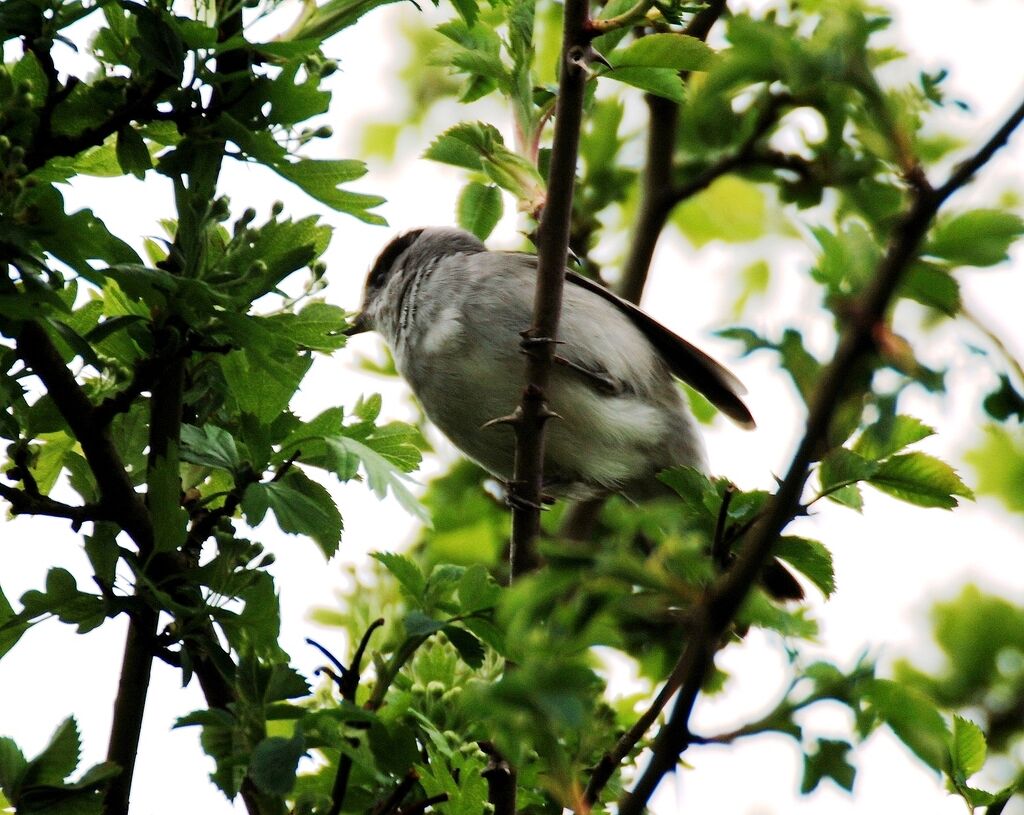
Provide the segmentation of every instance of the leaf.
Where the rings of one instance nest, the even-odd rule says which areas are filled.
[[[396,553],[378,552],[370,555],[385,567],[406,591],[411,599],[418,603],[422,600],[426,584],[426,579],[419,567],[407,557]]]
[[[8,796],[13,796],[20,786],[28,763],[20,749],[12,739],[7,737],[0,737],[0,787]]]
[[[1017,422],[1024,421],[1024,397],[1014,387],[1007,375],[1001,373],[999,387],[987,395],[983,401],[982,405],[987,414],[998,421],[1006,421],[1011,418],[1016,418]]]
[[[870,461],[850,450],[840,447],[830,451],[820,463],[818,472],[822,493],[832,492],[837,488],[865,480],[877,471],[878,466],[875,462]]]
[[[445,634],[456,649],[465,663],[473,668],[479,668],[483,663],[485,652],[483,645],[478,638],[465,629],[452,625],[448,625],[443,628]]]
[[[463,228],[471,232],[482,240],[486,239],[500,220],[503,213],[503,207],[500,189],[494,185],[487,185],[476,182],[472,182],[463,188],[457,203],[457,223]]]
[[[148,150],[142,137],[139,132],[130,126],[125,126],[118,131],[116,145],[116,156],[118,164],[125,174],[131,174],[139,179],[143,179],[147,170],[152,168],[152,161]]]
[[[873,679],[866,687],[864,697],[868,703],[870,713],[889,725],[898,738],[902,741],[923,761],[935,770],[941,770],[945,764],[950,736],[946,723],[931,700],[919,692],[891,680]]]
[[[0,658],[10,651],[29,627],[27,622],[21,621],[1,589],[0,590]],[[0,772],[2,772],[2,766],[0,766]]]
[[[61,785],[76,769],[80,758],[81,742],[75,717],[68,717],[57,728],[46,747],[42,752],[28,763],[22,782],[23,786],[36,785]]]
[[[677,72],[669,68],[622,66],[604,74],[609,78],[632,86],[664,98],[681,103],[686,98],[682,80]]]
[[[671,33],[656,33],[636,38],[625,49],[611,53],[609,60],[615,70],[621,67],[641,67],[670,69],[675,72],[708,70],[715,63],[715,53],[704,41],[688,35]]]
[[[378,498],[383,498],[390,492],[401,506],[424,523],[429,524],[429,516],[425,508],[412,494],[404,484],[401,476],[387,459],[367,445],[354,439],[343,436],[325,439],[327,446],[342,456],[353,455],[362,463],[370,488]]]
[[[876,473],[867,480],[875,487],[900,499],[919,506],[951,509],[958,505],[957,496],[973,499],[973,493],[963,482],[951,466],[929,455],[918,452],[893,456],[882,463]]]
[[[731,175],[727,175],[718,179],[700,193],[685,201],[676,208],[672,217],[673,222],[693,245],[699,248],[712,241],[719,240],[731,243],[740,243],[755,240],[766,234],[768,228],[767,207],[764,194],[754,183]]]
[[[801,784],[801,793],[807,794],[814,790],[823,778],[830,778],[846,791],[852,791],[856,769],[846,758],[852,746],[847,742],[840,740],[818,739],[814,751],[804,755],[804,772]]]
[[[1020,486],[1024,481],[1024,432],[1021,428],[1007,429],[994,424],[985,426],[985,440],[964,456],[977,475],[979,492],[997,497],[1010,511],[1024,514],[1024,491]]]
[[[339,189],[340,184],[359,178],[365,174],[366,168],[363,162],[355,160],[321,159],[303,159],[296,162],[282,162],[269,165],[275,172],[294,183],[310,196],[337,211],[345,213],[369,224],[386,225],[385,218],[368,210],[386,202],[383,197]]]
[[[291,341],[302,350],[332,351],[344,346],[346,338],[343,332],[349,325],[346,319],[346,312],[340,307],[322,302],[311,302],[297,314],[283,314],[265,319],[275,332]]]
[[[462,614],[470,614],[485,609],[492,608],[496,603],[501,593],[501,589],[492,577],[486,567],[478,563],[466,568],[460,579],[457,591]]]
[[[446,624],[443,622],[432,618],[422,612],[417,610],[412,610],[403,619],[403,624],[407,634],[410,637],[428,636],[444,628]]]
[[[955,265],[962,265],[984,267],[995,265],[1008,259],[1008,251],[1011,244],[1024,234],[1024,220],[1014,213],[992,209],[975,209],[941,221],[936,225],[924,250],[924,254],[939,257]]]
[[[234,437],[226,430],[211,424],[204,424],[202,428],[186,424],[181,428],[181,461],[228,471],[235,472],[239,469],[241,462]]]
[[[866,428],[853,446],[853,452],[870,461],[876,461],[886,458],[912,444],[934,434],[935,430],[914,417],[906,415],[898,415],[882,419]]]
[[[273,510],[279,527],[286,533],[307,535],[317,542],[326,557],[331,558],[337,550],[343,526],[341,516],[330,495],[324,487],[296,469],[292,469],[281,480],[250,485],[246,491],[241,504],[249,524],[256,525],[263,519],[268,509]]]
[[[783,560],[809,579],[822,593],[827,599],[835,591],[835,575],[832,556],[827,547],[818,541],[796,536],[781,536],[773,549],[773,555]]]
[[[973,722],[958,715],[953,716],[953,732],[950,747],[950,754],[954,776],[961,781],[965,781],[980,770],[985,762],[987,750],[986,739],[980,727]]]
[[[936,309],[949,316],[955,316],[959,311],[962,303],[959,282],[945,269],[937,265],[919,261],[911,266],[901,283],[900,294],[932,308]]]
[[[300,733],[292,738],[270,737],[262,740],[253,751],[249,763],[248,774],[260,790],[270,795],[284,796],[290,793],[295,784],[298,762],[306,754],[305,739]]]

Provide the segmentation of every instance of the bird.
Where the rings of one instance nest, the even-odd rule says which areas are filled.
[[[543,490],[547,496],[583,501],[619,493],[635,503],[669,493],[656,475],[668,467],[688,466],[709,473],[704,443],[676,377],[689,384],[743,428],[754,428],[754,419],[741,398],[746,390],[737,378],[716,361],[632,304],[595,282],[566,269],[561,319],[546,399],[557,418],[546,429]],[[525,357],[521,351],[521,332],[530,325],[538,261],[532,253],[489,250],[478,237],[460,228],[426,227],[398,234],[380,253],[367,275],[361,307],[346,334],[377,331],[390,347],[397,370],[409,384],[428,418],[467,456],[506,484],[513,478],[515,434],[492,421],[511,413],[520,400],[525,382]]]

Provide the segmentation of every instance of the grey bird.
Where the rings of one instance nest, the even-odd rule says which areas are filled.
[[[636,502],[665,492],[655,474],[666,468],[685,464],[707,473],[706,452],[688,404],[672,375],[688,383],[739,424],[752,429],[754,421],[740,397],[746,389],[721,365],[634,306],[592,281],[567,270],[556,355],[547,395],[549,406],[560,417],[548,423],[545,442],[544,489],[551,496],[584,499],[619,493]],[[525,358],[520,349],[520,332],[530,325],[538,260],[533,254],[489,250],[477,237],[460,229],[431,227],[411,231],[394,238],[379,255],[367,278],[361,310],[347,334],[377,330],[391,348],[398,371],[411,386],[429,419],[463,452],[503,482],[513,478],[514,432],[491,421],[511,413],[519,402],[525,381]]]

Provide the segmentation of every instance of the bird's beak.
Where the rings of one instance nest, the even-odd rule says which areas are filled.
[[[342,332],[346,336],[352,336],[369,331],[370,327],[367,322],[364,311],[353,318],[349,327]]]

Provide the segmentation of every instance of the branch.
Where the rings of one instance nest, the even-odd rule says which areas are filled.
[[[654,0],[640,0],[634,6],[622,13],[613,17],[593,19],[586,22],[584,28],[588,35],[592,38],[617,30],[631,26],[639,22],[645,18],[648,12],[654,5]]]
[[[15,339],[17,354],[41,381],[79,444],[96,480],[103,505],[110,508],[116,515],[115,519],[133,539],[143,555],[151,551],[153,539],[152,522],[140,496],[136,493],[119,454],[106,428],[98,425],[94,419],[94,407],[64,362],[45,329],[37,321],[25,321]]]
[[[93,521],[114,521],[114,514],[102,503],[92,503],[76,506],[65,504],[27,489],[23,490],[0,484],[0,496],[11,504],[12,515],[37,515],[69,519],[72,523],[72,527],[76,532],[83,523]]]
[[[538,270],[532,324],[524,334],[523,349],[526,353],[526,384],[515,422],[516,450],[512,491],[512,535],[510,551],[510,580],[536,566],[539,561],[536,548],[539,535],[543,477],[544,425],[551,415],[546,403],[546,393],[560,316],[564,275],[566,265],[584,93],[588,74],[587,64],[591,51],[585,29],[588,13],[588,0],[565,0],[564,29],[559,86],[547,198],[538,228]]]
[[[517,773],[491,741],[479,741],[478,746],[488,757],[488,766],[481,774],[486,779],[488,786],[488,801],[492,806],[493,815],[516,815],[517,785]]]
[[[619,815],[640,815],[663,776],[674,768],[680,754],[693,740],[689,732],[689,717],[718,642],[740,607],[771,554],[772,547],[785,526],[801,510],[800,498],[812,463],[826,436],[834,412],[847,392],[847,372],[874,350],[873,329],[884,317],[906,269],[913,263],[919,245],[940,207],[986,163],[1024,118],[1024,101],[982,148],[956,169],[948,181],[936,190],[923,178],[912,185],[912,204],[899,222],[873,278],[842,335],[835,356],[822,375],[812,401],[803,438],[786,475],[762,518],[750,529],[747,541],[733,567],[712,585],[697,610],[696,627],[685,648],[684,659],[689,651],[688,666],[672,716],[655,739],[652,758],[632,790],[620,800]]]

